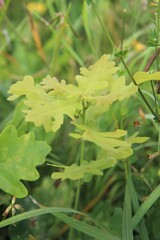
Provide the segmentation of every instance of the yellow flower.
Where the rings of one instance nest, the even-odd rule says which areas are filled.
[[[145,49],[147,47],[145,45],[136,40],[133,40],[132,44],[134,48],[137,52],[139,52]]]
[[[44,14],[46,11],[46,9],[45,4],[41,3],[31,2],[27,4],[27,7],[29,11],[34,12],[34,11],[40,13],[40,14]]]

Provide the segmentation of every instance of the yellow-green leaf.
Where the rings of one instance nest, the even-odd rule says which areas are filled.
[[[23,81],[19,81],[11,86],[8,92],[9,94],[13,94],[12,96],[8,97],[9,98],[7,99],[11,101],[14,100],[23,95],[26,95],[28,92],[33,90],[34,88],[34,80],[30,75],[29,77],[28,75],[24,77]]]
[[[141,72],[136,72],[133,77],[134,77],[135,80],[138,85],[148,81],[155,80],[160,81],[160,72],[151,73],[147,72],[145,72],[139,71]]]
[[[136,136],[140,133],[137,132],[135,133],[127,139],[127,143],[128,142],[131,144],[138,143],[136,144],[143,143],[149,140],[149,137],[138,137]]]
[[[72,180],[75,180],[87,177],[87,175],[103,175],[102,169],[103,170],[112,167],[116,164],[116,160],[112,158],[111,157],[110,161],[104,160],[97,160],[95,161],[93,160],[89,162],[87,161],[83,161],[81,165],[82,166],[75,165],[77,164],[73,164],[70,166],[55,166],[58,167],[64,168],[64,171],[62,172],[55,172],[50,176],[54,179],[60,179],[64,180],[68,178]]]
[[[100,132],[87,127],[80,126],[76,124],[75,125],[84,132],[80,133],[75,135],[76,134],[69,134],[73,137],[78,138],[76,139],[80,138],[87,141],[91,142],[95,144],[107,152],[107,158],[114,158],[118,160],[120,159],[124,159],[132,155],[133,153],[133,151],[130,143],[124,140],[120,139],[122,137],[126,135],[127,133],[126,131],[119,129],[116,130],[112,132]]]
[[[76,80],[80,89],[81,89],[84,95],[96,95],[104,92],[105,88],[106,90],[108,86],[114,79],[113,74],[115,74],[119,68],[115,67],[115,63],[110,61],[110,55],[103,55],[95,64],[90,66],[88,69],[84,67],[80,68],[80,71],[81,75],[77,75],[76,78]]]

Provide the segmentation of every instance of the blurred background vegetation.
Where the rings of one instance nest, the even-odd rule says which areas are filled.
[[[125,75],[128,83],[131,81],[118,58],[114,57],[114,52],[98,17],[97,12],[104,23],[105,28],[110,34],[116,47],[120,48],[123,31],[123,21],[125,8],[125,19],[123,45],[127,53],[125,60],[130,71],[133,75],[136,71],[143,71],[150,57],[154,52],[154,48],[148,46],[148,31],[154,27],[154,17],[155,9],[153,1],[141,0],[118,1],[110,0],[95,1],[94,5],[84,0],[39,0],[35,1],[21,0],[6,0],[0,10],[0,22],[1,26],[0,35],[0,131],[9,123],[16,125],[20,135],[32,129],[35,133],[37,139],[44,139],[53,147],[53,151],[48,157],[47,162],[58,162],[69,166],[79,158],[79,144],[67,137],[72,127],[67,123],[69,119],[65,119],[66,124],[56,133],[45,134],[43,128],[36,129],[30,124],[22,122],[23,115],[20,111],[22,103],[7,102],[9,85],[22,79],[24,75],[32,75],[37,82],[50,73],[59,79],[64,79],[69,83],[74,83],[74,76],[79,73],[80,66],[88,66],[93,63],[104,53],[111,54],[113,59],[119,66],[119,75]],[[110,111],[103,115],[99,120],[100,128],[107,131],[114,130],[116,126],[128,130],[129,135],[138,131],[143,136],[150,136],[150,141],[144,145],[134,147],[134,154],[130,159],[135,186],[141,204],[147,196],[154,188],[158,182],[157,173],[159,157],[151,158],[157,150],[158,125],[154,120],[139,95],[133,97],[120,103],[115,103]],[[90,183],[83,183],[80,202],[80,209],[88,213],[105,228],[110,229],[120,236],[121,231],[121,222],[125,180],[123,163],[119,162],[115,168],[105,171],[103,177],[94,177]],[[59,182],[51,180],[50,176],[53,168],[45,165],[39,168],[41,176],[39,181],[31,183],[26,182],[30,195],[40,203],[46,206],[73,207],[75,188],[75,183],[70,181]],[[11,226],[0,231],[0,239],[27,239],[31,240],[38,239],[67,239],[67,227],[49,215],[18,223],[16,226]],[[160,239],[159,218],[160,218],[159,203],[156,203],[152,209],[147,213],[146,219],[149,235],[152,240]],[[19,202],[25,211],[37,208],[32,198],[28,197]],[[0,197],[0,209],[1,215],[10,202],[10,196],[1,192]],[[144,91],[154,109],[154,103],[149,84],[144,86]],[[87,143],[85,154],[91,157],[96,154],[96,148]],[[78,239],[90,239],[81,234]],[[138,232],[135,232],[135,239],[139,239]]]

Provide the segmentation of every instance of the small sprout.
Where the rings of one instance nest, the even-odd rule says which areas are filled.
[[[126,50],[120,51],[115,53],[114,55],[117,57],[122,58],[126,57],[126,56],[128,52],[127,48]]]
[[[6,209],[2,215],[3,215],[5,219],[11,211],[12,216],[14,216],[17,210],[21,212],[23,211],[23,209],[20,204],[15,204],[16,200],[16,199],[14,196],[11,201],[11,203]]]
[[[148,35],[148,45],[151,47],[156,47],[160,46],[160,33],[157,33],[156,29],[151,29]]]

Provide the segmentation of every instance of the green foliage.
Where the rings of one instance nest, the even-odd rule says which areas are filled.
[[[0,215],[5,212],[6,220],[0,222],[0,239],[62,239],[66,240],[79,239],[117,239],[154,240],[159,239],[159,204],[154,202],[160,197],[160,191],[157,178],[159,163],[160,136],[159,123],[159,75],[159,48],[160,38],[159,29],[160,3],[156,1],[119,1],[113,0],[107,1],[85,0],[70,1],[66,0],[26,1],[14,1],[6,0],[1,10],[0,22],[1,26],[0,66],[1,70],[0,85],[0,137],[1,169]],[[25,212],[16,216],[8,217],[16,211],[9,211],[12,203],[10,194],[17,195],[15,206],[21,204]],[[73,205],[83,212],[89,212],[89,216],[85,217],[72,209]],[[72,235],[68,233],[69,226],[75,229]],[[129,182],[128,188],[124,197],[126,182]],[[154,26],[150,20],[155,14]],[[135,80],[136,86],[130,84],[130,80]],[[9,87],[10,99],[15,101],[7,101]],[[42,164],[38,173],[35,167]],[[45,159],[53,167],[44,164]],[[149,137],[138,137],[143,136],[150,136],[150,141],[146,142]],[[112,57],[103,53],[112,53]],[[94,62],[89,68],[84,67]],[[155,90],[154,81],[158,82]],[[142,93],[140,98],[136,92]],[[12,224],[20,220],[16,226]],[[67,213],[74,214],[66,217]],[[50,206],[57,206],[51,210]],[[80,74],[77,74],[80,67]],[[21,180],[25,182],[25,187]]]
[[[43,125],[46,131],[57,131],[63,122],[64,114],[68,115],[73,121],[76,118],[81,116],[83,107],[87,109],[88,118],[92,119],[95,114],[95,107],[99,109],[96,113],[97,117],[109,109],[110,105],[117,100],[122,100],[134,94],[137,89],[132,83],[126,87],[124,77],[118,78],[113,75],[117,72],[114,62],[109,61],[109,55],[103,55],[96,63],[88,68],[81,68],[81,75],[76,76],[76,79],[78,86],[72,84],[68,84],[63,80],[59,83],[56,78],[52,78],[48,76],[39,84],[34,84],[34,79],[30,76],[25,76],[23,81],[15,83],[8,92],[13,95],[8,98],[8,100],[14,100],[21,96],[25,95],[27,100],[23,101],[29,109],[24,110],[26,114],[25,120],[34,123],[36,127]]]
[[[146,137],[136,137],[136,133],[135,136],[131,136],[128,140],[120,140],[120,138],[125,136],[127,133],[126,131],[119,129],[118,129],[113,132],[99,132],[92,129],[83,127],[84,133],[83,131],[82,135],[78,134],[70,134],[71,136],[76,138],[80,138],[87,141],[95,143],[98,146],[104,150],[106,150],[107,160],[112,159],[118,160],[122,159],[126,159],[128,157],[133,154],[132,147],[131,149],[131,144],[136,143],[141,143],[146,141],[149,139]],[[77,126],[82,128],[82,126],[78,126],[77,124]]]
[[[71,134],[72,137],[80,138],[84,141],[92,142],[101,148],[106,151],[106,159],[100,159],[97,161],[88,162],[81,158],[81,165],[63,166],[64,172],[52,174],[52,178],[56,179],[61,178],[62,180],[69,178],[74,180],[86,177],[87,174],[92,175],[102,175],[102,170],[113,166],[117,160],[126,158],[133,154],[132,148],[130,143],[119,138],[126,136],[127,132],[119,129],[113,132],[101,132],[96,130],[76,123],[78,121],[82,122],[85,117],[84,124],[89,125],[93,118],[96,123],[98,117],[103,113],[109,110],[110,106],[114,102],[118,100],[120,101],[133,95],[137,91],[137,87],[132,84],[126,86],[124,77],[114,77],[118,69],[115,67],[115,63],[109,60],[110,56],[108,55],[103,55],[96,63],[88,68],[81,68],[80,71],[81,75],[76,75],[77,86],[72,84],[67,84],[63,79],[60,83],[55,77],[48,76],[42,80],[41,84],[34,84],[33,77],[29,76],[24,77],[23,81],[15,83],[8,92],[13,95],[8,98],[10,100],[14,100],[21,96],[25,96],[24,104],[26,105],[25,114],[25,120],[34,123],[36,127],[43,125],[46,131],[57,131],[60,127],[64,120],[64,114],[68,115],[82,134]],[[99,108],[95,116],[95,109]],[[145,137],[141,142],[148,140]]]
[[[17,138],[17,133],[15,127],[9,125],[0,135],[0,142],[1,148],[0,152],[1,156],[0,163],[0,188],[4,191],[13,195],[19,198],[25,197],[28,193],[26,187],[22,184],[20,180],[24,180],[33,181],[37,180],[39,178],[39,174],[37,170],[36,171],[36,166],[44,163],[46,155],[50,152],[50,148],[45,142],[41,141],[36,141],[32,132]]]

